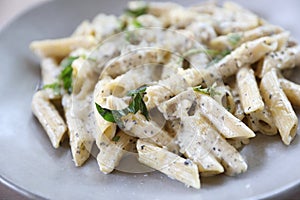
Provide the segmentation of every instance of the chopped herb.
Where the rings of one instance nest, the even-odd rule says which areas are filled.
[[[216,91],[216,86],[217,86],[215,82],[211,87],[204,88],[203,89],[201,85],[199,86],[193,87],[193,89],[194,91],[209,95],[212,97],[217,96],[215,95],[220,95],[220,93]]]
[[[62,65],[63,69],[59,77],[63,84],[63,88],[70,94],[72,91],[72,76],[73,70],[72,65],[73,61],[77,59],[79,57],[72,57],[72,56],[65,59],[61,62],[61,67]]]
[[[213,55],[213,59],[207,64],[207,68],[208,67],[216,63],[217,63],[226,56],[231,53],[231,51],[227,49],[222,51],[221,51],[217,54],[214,56]]]
[[[72,65],[73,61],[80,57],[78,57],[78,56],[76,57],[69,57],[64,59],[60,64],[60,65],[63,69],[59,75],[58,78],[58,82],[52,83],[53,84],[44,85],[43,89],[45,89],[49,88],[54,90],[55,94],[59,95],[62,87],[64,89],[70,94],[72,91],[72,76],[73,70]]]
[[[53,89],[55,95],[60,95],[60,84],[58,82],[54,82],[56,83],[48,84],[44,85],[43,88],[44,89],[48,89],[46,88]]]
[[[113,137],[112,139],[113,140],[111,141],[118,142],[120,138],[121,137],[117,135]]]
[[[148,6],[147,5],[134,9],[126,9],[125,12],[126,14],[131,16],[136,17],[146,14],[148,10]]]
[[[143,26],[135,17],[132,22],[132,25],[136,28],[142,28]]]
[[[227,37],[227,38],[229,42],[232,46],[236,46],[239,42],[241,39],[241,35],[236,33],[232,33],[234,34],[229,34]]]
[[[139,42],[139,40],[137,36],[134,31],[127,31],[125,34],[125,40],[131,44],[138,44]]]
[[[97,110],[100,115],[107,121],[115,123],[116,122],[114,118],[114,116],[111,110],[104,108],[102,108],[99,104],[95,103],[96,105]]]
[[[128,91],[127,96],[132,96],[139,93],[144,94],[145,94],[147,86],[148,85],[144,85],[140,87],[135,90],[132,90]]]
[[[131,113],[135,114],[139,111],[141,111],[141,114],[144,115],[147,120],[149,120],[150,119],[148,111],[145,102],[143,101],[143,97],[145,93],[146,89],[147,86],[143,86],[139,88],[128,92],[128,96],[129,96],[133,97],[128,107],[120,110],[111,110],[101,107],[99,104],[95,103],[98,112],[105,120],[111,122],[119,124],[117,125],[121,125],[123,124],[121,118],[129,113]]]

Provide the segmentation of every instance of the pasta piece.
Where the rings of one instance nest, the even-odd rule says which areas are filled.
[[[54,105],[51,104],[49,99],[45,91],[41,90],[41,91],[36,92],[33,97],[31,107],[32,107],[32,111],[39,121],[43,127],[47,134],[54,148],[58,148],[60,143],[62,140],[67,129],[66,125],[64,121],[54,106]]]
[[[74,162],[76,166],[82,166],[87,159],[89,158],[94,140],[92,136],[88,131],[86,128],[86,125],[83,120],[80,119],[79,116],[75,116],[72,107],[72,97],[68,95],[64,95],[63,98],[63,104],[65,115],[66,121],[68,126],[70,142],[71,151],[73,159]]]
[[[273,135],[277,134],[277,128],[271,115],[270,110],[266,105],[263,110],[260,110],[250,113],[249,117],[248,115],[249,120],[248,125],[253,131],[258,131],[266,135]]]
[[[214,89],[216,94],[212,96],[214,100],[215,100],[221,105],[225,108],[231,113],[234,113],[236,109],[236,102],[235,104],[234,99],[229,87],[227,86],[218,86]]]
[[[249,114],[256,111],[262,110],[264,107],[264,103],[262,100],[257,83],[255,78],[254,71],[253,71],[249,66],[240,68],[236,76],[236,80],[238,88],[241,104],[245,113]]]
[[[205,142],[205,140],[202,136],[199,129],[194,127],[192,128],[194,129],[188,129],[188,124],[187,126],[185,123],[181,125],[185,128],[182,128],[178,127],[177,132],[177,140],[176,140],[180,147],[180,152],[184,154],[187,158],[191,159],[195,164],[197,164],[199,171],[200,172],[202,176],[210,176],[222,173],[224,172],[224,168],[209,150],[205,148],[204,147],[201,143]]]
[[[199,166],[199,171],[206,175],[211,175],[223,172],[223,167],[220,167],[218,160],[221,162],[226,170],[226,174],[231,175],[235,175],[246,171],[247,165],[243,159],[237,151],[227,143],[225,139],[223,139],[210,123],[204,118],[202,113],[197,110],[198,105],[193,105],[197,99],[192,90],[188,90],[165,102],[160,108],[169,119],[176,117],[181,119],[180,127],[176,127],[177,133],[177,143],[179,144],[181,153],[183,153],[189,158],[193,160]],[[219,158],[217,161],[214,157]]]
[[[281,32],[284,30],[280,27],[268,24],[265,25],[261,26],[260,26],[256,28],[243,32],[230,33],[226,35],[222,35],[211,40],[209,46],[213,49],[221,50],[230,49],[234,49],[244,43],[247,42],[257,39],[261,37],[270,36]]]
[[[163,24],[160,19],[154,16],[149,14],[144,14],[146,15],[142,15],[136,18],[137,21],[144,27],[156,27],[163,28]]]
[[[93,36],[95,34],[94,30],[90,22],[86,20],[84,21],[79,25],[78,26],[74,32],[73,31],[72,37],[83,36],[90,36],[88,35]]]
[[[57,80],[57,79],[60,72],[60,69],[58,65],[57,64],[56,60],[55,60],[52,58],[46,58],[41,61],[41,68],[42,80],[44,85],[51,84],[58,81]]]
[[[190,30],[193,34],[193,38],[197,41],[203,44],[207,44],[213,39],[217,37],[216,33],[212,25],[208,24],[208,23],[196,21],[196,22],[191,23],[190,25],[186,27],[186,30]]]
[[[298,120],[296,115],[291,105],[286,96],[280,87],[280,84],[275,70],[273,69],[265,74],[262,79],[260,84],[260,88],[262,96],[266,104],[270,109],[273,118],[276,126],[278,129],[284,144],[289,145],[295,136],[297,131],[298,124]]]
[[[123,126],[123,131],[130,135],[135,137],[147,139],[151,141],[160,146],[165,147],[170,151],[176,154],[178,153],[178,147],[175,143],[174,139],[168,135],[169,134],[165,131],[154,122],[145,120],[144,116],[138,113],[136,114],[129,113],[129,114],[123,117],[122,116]]]
[[[242,121],[244,119],[245,115],[245,114],[241,105],[240,101],[238,100],[236,101],[235,102],[235,110],[233,114],[236,118]]]
[[[118,33],[116,32],[120,31],[120,25],[117,17],[113,15],[99,14],[92,20],[91,25],[94,30],[94,34],[97,41],[102,41],[113,34]]]
[[[209,120],[225,138],[251,138],[255,136],[254,132],[238,119],[235,117],[223,107],[210,97],[206,95],[199,93],[197,93],[197,103],[199,107],[199,112]]]
[[[225,174],[232,176],[245,172],[247,169],[247,165],[245,161],[241,155],[237,152],[235,148],[230,145],[211,125],[205,118],[198,114],[195,115],[195,116],[184,119],[183,124],[183,128],[185,131],[194,130],[198,135],[194,136],[197,141],[196,145],[204,148],[217,158],[222,164],[225,169]],[[193,141],[192,145],[195,142]]]
[[[127,135],[123,132],[122,131],[118,131],[118,133],[114,136],[113,140],[111,140],[104,135],[102,135],[101,140],[99,146],[100,151],[97,157],[97,161],[101,172],[102,171],[105,174],[111,173],[118,165],[121,159],[125,152],[125,147],[129,144],[129,140],[133,137]]]
[[[141,139],[137,141],[138,158],[139,162],[140,162],[165,174],[170,177],[175,179],[187,185],[187,186],[191,186],[197,189],[201,188],[200,187],[200,181],[197,166],[191,160],[183,158],[166,150],[148,142],[145,142]]]
[[[57,39],[50,40],[36,41],[32,42],[30,45],[31,50],[41,57],[51,57],[60,58],[68,56],[71,52],[72,51],[78,48],[90,48],[97,45],[97,43],[93,36],[79,36],[77,37],[73,37]]]
[[[240,6],[232,2],[226,2],[223,4],[223,8],[219,8],[215,9],[212,17],[215,21],[214,25],[217,32],[221,35],[222,35],[234,32],[246,31],[254,28],[260,25],[260,18],[248,10],[246,10]]]
[[[208,85],[212,85],[215,82],[221,80],[217,74],[213,74],[211,71],[204,69],[199,70],[194,68],[185,70],[179,71],[178,74],[171,76],[167,79],[159,81],[157,85],[151,86],[147,88],[147,93],[144,98],[148,109],[158,106],[163,102],[169,99],[173,96],[178,94],[183,91],[188,87],[196,86],[200,84],[204,87]]]
[[[148,13],[158,17],[163,15],[168,12],[172,9],[177,9],[182,8],[182,6],[178,4],[171,2],[151,2],[147,4],[148,8]],[[132,8],[133,6],[130,2],[128,5],[129,8]]]
[[[235,148],[235,149],[240,150],[246,145],[250,143],[250,140],[248,139],[242,139],[242,140],[238,138],[234,138],[236,139],[228,139],[226,140],[229,144]]]
[[[109,77],[103,77],[96,85],[94,91],[94,102],[95,102],[102,106],[110,109],[114,109],[126,107],[126,105],[122,100],[122,102],[121,106],[119,103],[118,98],[113,98],[113,96],[108,96],[110,92],[106,92],[104,89],[108,82],[109,83],[112,79]],[[111,139],[113,138],[115,134],[117,129],[117,125],[114,123],[107,121],[101,117],[97,111],[95,105],[94,107],[95,119],[98,126],[99,132],[95,138],[96,139],[96,143],[99,148],[100,145],[100,141],[103,133],[107,138]]]
[[[155,63],[155,64],[159,63],[163,63],[167,62],[170,57],[169,55],[170,53],[166,51],[159,49],[141,49],[143,50],[136,49],[136,50],[129,52],[128,55],[122,55],[113,59],[106,65],[104,70],[103,75],[110,76],[113,78],[125,73],[131,69],[139,67],[144,65],[147,64]]]
[[[77,58],[79,59],[74,60],[72,64],[72,70],[73,68],[72,77],[72,95],[77,98],[75,99],[78,100],[86,100],[86,97],[92,94],[94,88],[97,82],[99,75],[91,61],[86,60],[82,58]]]
[[[158,108],[163,114],[166,119],[168,120],[172,120],[179,119],[189,116],[194,113],[194,111],[196,104],[196,98],[197,98],[194,92],[191,88],[190,88],[185,91],[168,100],[168,101],[163,102]],[[191,113],[188,111],[192,111]]]
[[[292,105],[296,106],[300,106],[300,85],[286,79],[282,78],[279,79],[280,84],[285,94],[291,103]]]
[[[49,85],[58,83],[58,77],[60,73],[61,68],[58,66],[56,60],[55,60],[51,58],[46,58],[41,61],[41,70],[43,86],[45,93],[47,93],[47,97],[52,100],[59,100],[61,99],[61,95],[58,93],[61,91],[55,91],[55,90],[51,88],[47,88],[47,84],[49,87]]]
[[[247,42],[243,44],[239,47],[226,56],[220,61],[213,66],[223,77],[224,78],[228,77],[232,75],[236,74],[240,67],[252,64],[261,59],[265,54],[275,50],[277,47],[277,40],[271,37],[263,37],[253,41]]]
[[[288,47],[290,48],[285,48],[278,51],[269,53],[258,65],[256,72],[257,76],[261,78],[269,71],[273,68],[276,68],[280,70],[286,69],[290,69],[296,66],[296,55],[299,50],[299,48],[295,47]]]
[[[201,175],[208,176],[215,175],[224,172],[224,169],[211,153],[200,144],[204,141],[201,135],[197,130],[199,129],[194,127],[189,129],[184,129],[180,128],[185,124],[179,123],[173,128],[177,132],[176,142],[179,145],[181,153],[185,154],[185,156],[193,161],[198,167],[200,173],[201,171]],[[165,102],[159,108],[163,113],[167,119],[173,120],[177,118],[185,119],[189,115],[189,111],[193,105],[196,98],[191,89],[186,92],[184,92]]]
[[[124,97],[129,90],[132,90],[137,88],[148,83],[152,82],[155,70],[158,67],[154,66],[151,66],[147,65],[145,66],[141,66],[141,67],[130,70],[111,81],[105,86],[105,90],[109,90],[112,95],[119,97]]]
[[[146,105],[148,109],[151,109],[158,105],[162,102],[169,99],[173,96],[179,93],[185,89],[188,86],[185,79],[181,76],[177,74],[175,74],[164,80],[160,80],[157,85],[152,85],[154,86],[147,87],[145,96],[144,97]]]

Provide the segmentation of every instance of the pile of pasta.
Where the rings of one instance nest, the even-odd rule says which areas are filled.
[[[100,170],[105,174],[110,173],[117,167],[125,152],[136,153],[139,162],[189,186],[200,189],[200,176],[210,176],[224,173],[230,177],[247,171],[247,163],[239,151],[245,145],[258,133],[269,135],[279,134],[284,144],[289,145],[297,133],[298,119],[293,106],[300,106],[300,85],[287,79],[287,73],[300,63],[300,49],[296,42],[290,37],[290,33],[279,26],[273,25],[251,12],[232,2],[225,2],[222,6],[211,2],[205,2],[187,8],[171,2],[128,2],[128,9],[120,16],[100,14],[91,21],[83,21],[70,37],[31,42],[30,48],[41,58],[41,70],[43,87],[34,94],[32,102],[32,110],[50,138],[53,147],[58,148],[63,140],[69,138],[71,151],[75,165],[81,167],[89,157],[94,142],[99,150],[97,160]]]

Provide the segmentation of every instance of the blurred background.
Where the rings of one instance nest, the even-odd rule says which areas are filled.
[[[41,3],[48,1],[48,0],[6,0],[0,0],[0,28],[1,28],[10,21],[17,15],[30,7],[35,5]]]

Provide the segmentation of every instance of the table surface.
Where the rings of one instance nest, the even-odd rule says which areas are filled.
[[[0,30],[17,16],[17,15],[31,7],[37,4],[42,3],[50,0],[21,0],[23,1],[17,0],[0,0]],[[8,187],[7,186],[0,183],[0,200],[8,200],[12,199],[15,200],[28,200],[28,198],[27,198]],[[293,199],[297,199],[297,197],[300,197],[300,190],[296,191],[294,191],[293,194],[290,194],[289,197],[284,196],[280,199],[284,198]]]

